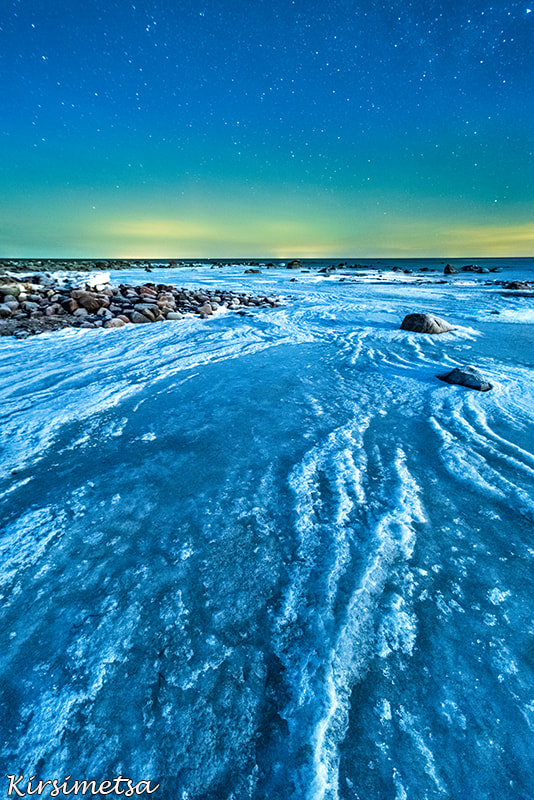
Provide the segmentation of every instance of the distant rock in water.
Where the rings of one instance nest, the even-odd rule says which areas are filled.
[[[287,269],[300,269],[302,268],[302,264],[300,260],[296,259],[289,262],[286,266]]]
[[[503,288],[507,290],[528,290],[532,288],[531,283],[524,281],[511,281],[513,282],[508,282],[504,284]]]
[[[436,376],[441,380],[447,383],[455,385],[461,385],[479,391],[488,391],[493,388],[491,383],[486,380],[477,369],[467,365],[467,367],[455,368],[451,372]]]
[[[448,263],[447,263],[444,269],[444,274],[458,274],[459,270],[455,268],[455,267]]]
[[[439,334],[455,330],[448,322],[440,318],[430,314],[414,313],[406,316],[401,325],[401,329],[420,333],[435,334]]]

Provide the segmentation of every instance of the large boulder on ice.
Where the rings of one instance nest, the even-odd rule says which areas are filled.
[[[444,320],[431,314],[415,313],[406,316],[401,324],[401,329],[415,332],[431,334],[439,334],[454,330],[450,324]]]
[[[492,388],[492,384],[487,381],[478,370],[470,366],[455,368],[447,373],[436,376],[441,380],[450,384],[460,385],[480,391],[488,391]]]

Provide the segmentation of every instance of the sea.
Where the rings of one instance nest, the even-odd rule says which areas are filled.
[[[534,800],[534,295],[503,288],[511,280],[534,281],[534,259],[477,259],[475,265],[494,272],[443,274],[445,259],[304,261],[298,270],[256,259],[258,273],[246,274],[244,261],[200,261],[173,268],[153,259],[149,269],[111,269],[110,282],[232,289],[281,297],[282,306],[110,330],[65,329],[23,339],[1,337],[0,623],[0,797],[18,796],[8,778],[59,781],[63,797],[77,781],[128,779],[156,800]],[[404,316],[417,311],[439,315],[455,326],[452,332],[434,336],[400,330]],[[488,393],[446,384],[437,375],[467,364],[476,368],[493,384]],[[453,259],[458,269],[474,260]],[[51,783],[38,796],[53,796]]]

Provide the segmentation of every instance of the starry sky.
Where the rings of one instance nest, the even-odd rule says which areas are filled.
[[[370,257],[534,255],[534,7],[527,2],[464,0],[246,0],[0,0],[0,257]]]

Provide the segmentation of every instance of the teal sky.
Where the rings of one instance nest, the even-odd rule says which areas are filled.
[[[534,57],[534,14],[526,3],[350,2],[214,2],[87,2],[83,9],[70,1],[55,7],[44,0],[8,1],[0,21],[0,127],[0,257],[255,257],[510,256],[534,254],[534,105],[531,101]]]

